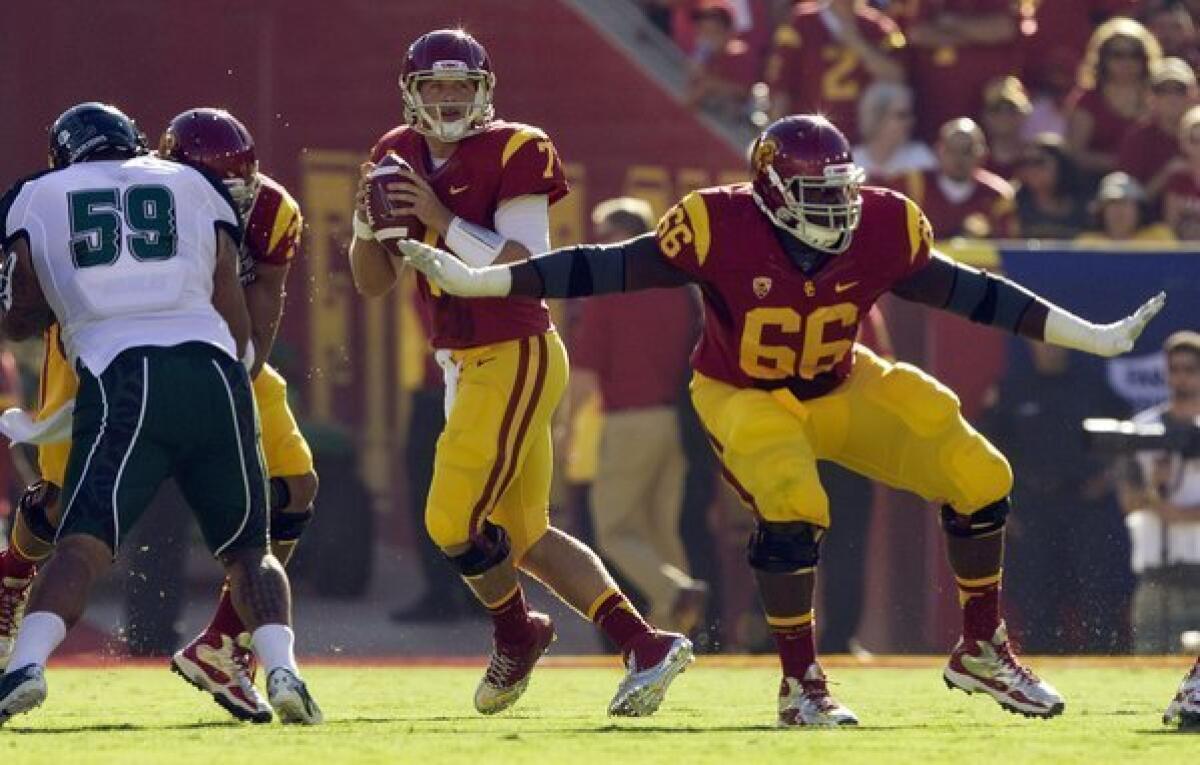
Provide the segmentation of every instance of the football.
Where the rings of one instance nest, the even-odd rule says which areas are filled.
[[[413,171],[411,165],[396,153],[388,152],[377,164],[368,177],[369,188],[367,203],[368,222],[381,245],[394,255],[399,255],[397,244],[398,240],[422,237],[423,226],[414,215],[396,213],[388,193],[389,187],[396,183],[402,183],[401,170]]]

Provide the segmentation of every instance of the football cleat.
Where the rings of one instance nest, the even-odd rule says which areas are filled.
[[[1053,686],[1041,680],[1031,671],[1018,662],[1010,647],[1005,624],[1001,622],[990,640],[976,640],[972,646],[963,638],[958,642],[943,673],[944,680],[948,688],[961,690],[969,694],[980,692],[989,693],[1005,710],[1028,717],[1050,718],[1061,714],[1065,707],[1064,699]]]
[[[33,578],[20,579],[8,577],[0,580],[0,670],[5,668],[11,654],[29,595]]]
[[[643,637],[630,649],[624,659],[627,672],[608,708],[608,714],[616,716],[638,717],[653,715],[661,704],[671,683],[694,659],[692,642],[682,635],[669,632],[655,631]]]
[[[493,648],[488,667],[476,690],[474,700],[477,711],[483,714],[494,714],[509,708],[521,697],[528,685],[532,671],[537,662],[556,638],[554,626],[549,616],[539,612],[529,612],[531,636],[528,642],[516,644],[494,641]]]
[[[278,667],[269,673],[267,679],[267,688],[270,704],[283,724],[320,725],[323,721],[323,715],[319,707],[309,693],[306,684],[289,669],[282,667]]]
[[[854,713],[831,696],[828,691],[826,678],[819,664],[813,663],[802,678],[784,677],[781,683],[778,701],[777,727],[783,728],[804,727],[833,727],[857,725],[859,721]]]
[[[211,695],[216,703],[238,720],[264,724],[272,719],[271,708],[255,687],[252,680],[253,655],[245,649],[237,645],[229,635],[206,631],[173,655],[171,669],[196,688]]]
[[[1177,726],[1182,730],[1200,730],[1200,661],[1198,661],[1184,678],[1175,696],[1169,705],[1163,716],[1163,722],[1167,725]]]
[[[45,701],[48,691],[44,675],[44,668],[36,664],[30,664],[3,675],[0,679],[0,725],[2,725],[15,715],[28,712],[39,706]]]

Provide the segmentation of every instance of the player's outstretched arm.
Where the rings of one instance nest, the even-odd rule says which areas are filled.
[[[1115,356],[1130,351],[1147,324],[1165,306],[1166,296],[1161,292],[1148,300],[1129,317],[1107,324],[1096,324],[1079,317],[1005,278],[958,263],[935,250],[926,266],[893,288],[893,292],[902,298],[959,314],[975,322],[995,326],[1026,337],[1062,347],[1107,357]]]
[[[691,281],[687,274],[671,265],[661,254],[654,234],[646,234],[626,241],[610,245],[581,245],[558,249],[519,263],[478,268],[467,265],[450,253],[413,240],[402,241],[399,246],[409,264],[424,274],[445,292],[464,297],[501,297],[512,296],[566,298],[654,288],[680,286]]]

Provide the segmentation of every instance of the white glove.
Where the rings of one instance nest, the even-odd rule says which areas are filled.
[[[1130,351],[1147,324],[1165,306],[1166,296],[1164,292],[1160,292],[1141,306],[1136,312],[1122,320],[1110,324],[1096,325],[1059,308],[1051,307],[1045,324],[1044,337],[1047,343],[1106,357],[1116,356]]]
[[[463,297],[504,297],[509,295],[511,287],[511,275],[508,266],[492,266],[481,268],[473,268],[449,253],[415,240],[405,239],[398,242],[399,247],[405,257],[405,261],[413,266],[446,293]]]

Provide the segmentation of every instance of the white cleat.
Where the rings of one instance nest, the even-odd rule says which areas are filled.
[[[1041,680],[1031,671],[1020,663],[1012,653],[1005,624],[1001,622],[990,640],[976,640],[973,645],[961,638],[952,653],[943,673],[944,681],[948,688],[962,690],[969,694],[980,692],[988,693],[1007,711],[1029,717],[1049,718],[1062,714],[1066,702],[1053,686]]]
[[[0,580],[0,671],[5,668],[11,655],[17,634],[24,612],[32,584],[32,577],[23,579],[7,577]]]
[[[627,672],[608,708],[608,714],[615,716],[640,717],[653,715],[662,703],[671,684],[694,660],[693,646],[689,639],[676,633],[655,631],[651,633],[628,653],[625,659]]]
[[[1163,716],[1163,724],[1171,726],[1176,726],[1181,730],[1195,731],[1200,730],[1200,659],[1184,678],[1175,696],[1169,705]]]
[[[319,707],[309,693],[305,683],[290,670],[280,667],[271,671],[267,678],[267,690],[269,702],[282,724],[320,725],[323,721],[323,715]]]
[[[4,724],[13,716],[28,712],[41,705],[46,699],[48,691],[44,675],[44,668],[36,664],[30,664],[6,674],[0,680],[0,725]]]
[[[781,684],[778,702],[777,728],[806,727],[836,727],[857,725],[859,721],[854,713],[831,696],[828,691],[826,678],[819,664],[813,663],[802,678],[784,677]]]

